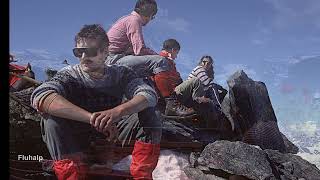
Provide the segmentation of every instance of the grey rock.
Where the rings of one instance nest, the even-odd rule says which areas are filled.
[[[222,140],[224,141],[217,141],[206,146],[198,159],[199,166],[204,166],[210,169],[220,170],[224,171],[229,174],[234,175],[241,175],[247,178],[252,179],[276,179],[273,173],[269,162],[266,157],[267,155],[265,152],[251,145],[246,144],[242,142],[231,142]]]
[[[239,132],[241,136],[243,136],[244,141],[251,144],[258,145],[263,149],[275,149],[284,152],[285,148],[284,143],[279,130],[277,123],[277,119],[274,112],[268,93],[266,86],[263,82],[254,81],[247,76],[245,72],[241,70],[234,73],[227,81],[229,88],[230,110],[231,115],[237,128],[236,132]]]
[[[271,104],[266,87],[265,87],[264,83],[260,82],[254,81],[247,76],[244,71],[240,70],[233,74],[228,80],[228,85],[230,89],[229,91],[229,95],[231,106],[231,110],[232,114],[237,120],[240,126],[241,130],[243,134],[254,125],[257,121],[277,121],[276,117]]]
[[[196,127],[195,128],[193,123],[192,125],[191,119],[189,120],[179,121],[171,119],[165,118],[162,119],[163,125],[162,140],[172,142],[199,142],[205,145],[209,143],[211,143],[221,138],[221,132],[219,131],[207,131]]]
[[[9,120],[10,124],[14,123],[18,123],[18,121],[25,119],[27,119],[40,122],[39,121],[41,120],[41,116],[30,106],[30,97],[32,92],[34,88],[32,87],[21,91],[15,92],[10,92],[9,104]]]
[[[299,152],[299,148],[288,139],[284,134],[280,132],[282,136],[284,142],[285,148],[286,146],[286,151],[284,152],[288,153],[297,154]]]
[[[185,173],[188,177],[189,178],[193,180],[226,180],[225,178],[219,177],[212,174],[206,174],[202,171],[199,169],[187,167],[183,169]]]
[[[9,130],[10,128],[9,145],[10,154],[15,160],[17,154],[39,154],[46,158],[50,157],[46,146],[42,140],[40,126],[40,122],[43,117],[33,109],[30,105],[30,97],[32,92],[34,88],[29,88],[24,90],[16,92],[10,93],[9,104]]]
[[[301,178],[308,180],[319,180],[320,178],[320,171],[315,165],[310,163],[299,156],[292,154],[289,153],[285,154],[279,152],[275,150],[264,150],[268,155],[271,160],[276,166],[277,170],[282,174],[283,178],[292,179],[303,179]]]
[[[231,103],[229,96],[227,93],[223,100],[221,104],[221,108],[223,113],[224,113],[226,117],[229,121],[231,125],[231,129],[233,132],[234,133],[232,138],[230,138],[234,141],[240,141],[242,139],[240,130],[239,125],[232,116]]]
[[[200,152],[191,152],[190,155],[189,159],[190,163],[191,168],[192,167],[196,167],[198,164],[197,160],[200,156]]]

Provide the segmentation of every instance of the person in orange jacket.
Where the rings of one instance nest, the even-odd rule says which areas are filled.
[[[194,113],[191,109],[186,109],[185,106],[192,107],[193,102],[200,102],[201,99],[204,99],[205,92],[203,86],[199,80],[195,78],[189,80],[183,81],[176,67],[175,61],[177,57],[180,50],[180,45],[178,41],[174,39],[168,39],[164,41],[162,49],[159,55],[166,58],[167,61],[170,66],[168,70],[155,74],[153,77],[156,87],[161,97],[166,100],[166,115],[173,115],[182,116]],[[170,113],[168,114],[169,111],[173,113],[173,114]]]
[[[182,79],[179,72],[177,71],[175,61],[177,57],[180,50],[180,45],[178,41],[174,39],[166,39],[163,44],[162,50],[159,55],[165,57],[170,65],[170,69],[166,71],[161,72],[154,75],[153,78],[156,87],[161,97],[160,99],[165,99],[165,115],[170,116],[187,116],[196,113],[200,114],[200,115],[204,121],[203,126],[205,128],[214,128],[218,129],[223,126],[227,126],[229,127],[228,122],[224,121],[223,115],[215,106],[212,100],[206,97],[206,93],[205,88],[203,84],[200,79],[196,78],[191,78],[184,81]]]

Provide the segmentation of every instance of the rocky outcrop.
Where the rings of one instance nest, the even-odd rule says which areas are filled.
[[[267,179],[276,178],[273,174],[269,163],[264,152],[255,147],[246,144],[241,142],[217,141],[213,143],[208,145],[207,145],[201,154],[197,161],[197,168],[205,171],[216,170],[221,170],[231,175],[242,175],[250,179]]]
[[[22,154],[39,155],[39,154],[45,157],[49,157],[49,154],[44,143],[43,142],[41,136],[40,123],[42,116],[33,109],[30,105],[30,97],[32,92],[34,88],[32,87],[18,92],[14,92],[9,94],[9,128],[10,136],[9,142],[10,146],[10,156],[16,159],[17,154]]]
[[[284,177],[288,179],[299,179],[301,178],[313,180],[320,179],[320,170],[314,165],[303,159],[299,156],[288,153],[289,154],[283,154],[277,151],[273,150],[265,150],[265,151],[270,159],[275,165],[277,170],[281,175],[281,177]]]
[[[200,169],[187,167],[183,169],[185,170],[184,171],[187,176],[191,179],[198,180],[226,180],[225,178],[219,177],[212,174],[206,174],[202,171]]]
[[[281,134],[281,135],[283,139],[286,150],[286,154],[287,153],[297,154],[299,152],[299,148],[294,144],[282,133]]]
[[[15,92],[10,92],[9,97],[10,97],[9,102],[9,120],[10,124],[13,124],[23,120],[27,119],[35,121],[40,121],[41,117],[30,105],[30,98],[31,94],[34,89],[32,86],[31,88],[25,89],[21,91]]]
[[[263,180],[268,179],[297,179],[301,178],[314,180],[320,177],[320,170],[316,168],[316,166],[296,155],[290,154],[284,154],[274,150],[263,150],[257,146],[250,145],[242,142],[231,142],[222,140],[207,145],[203,151],[199,154],[192,153],[190,157],[191,167],[184,170],[190,179],[214,179],[223,178],[227,179],[235,176],[247,179]]]
[[[229,111],[236,129],[235,131],[238,132],[243,141],[250,144],[259,145],[263,149],[273,149],[278,150],[282,152],[286,152],[285,145],[277,124],[277,119],[274,112],[268,93],[267,89],[264,83],[258,81],[254,81],[247,76],[245,72],[241,70],[234,73],[227,81],[229,88],[229,98],[230,108],[224,111]]]

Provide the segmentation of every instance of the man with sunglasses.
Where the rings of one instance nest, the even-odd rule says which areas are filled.
[[[34,108],[48,116],[49,117],[41,122],[44,143],[46,143],[51,156],[55,160],[54,165],[54,169],[58,179],[66,179],[67,176],[72,179],[77,179],[84,172],[70,172],[73,165],[82,162],[78,159],[84,156],[84,151],[88,148],[91,141],[97,137],[107,137],[111,139],[116,136],[117,126],[119,129],[119,139],[122,140],[133,132],[136,132],[136,140],[132,154],[132,163],[129,170],[135,179],[142,178],[151,178],[152,172],[156,166],[160,150],[161,128],[161,124],[155,113],[154,107],[157,102],[156,92],[130,69],[124,66],[112,65],[105,65],[105,58],[107,54],[108,42],[108,38],[103,28],[99,25],[94,24],[92,25],[85,25],[75,37],[75,47],[73,50],[74,55],[79,58],[80,63],[73,66],[68,66],[59,71],[53,78],[36,88],[31,96],[31,103]],[[122,118],[134,113],[138,113],[138,118]],[[123,102],[123,96],[127,98],[128,102]],[[137,130],[132,128],[137,126]]]

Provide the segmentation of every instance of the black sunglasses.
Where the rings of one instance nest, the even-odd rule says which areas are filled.
[[[83,54],[84,53],[85,53],[87,57],[93,57],[97,56],[98,52],[99,49],[97,48],[74,48],[73,51],[74,56],[79,57],[77,58],[81,58]]]

